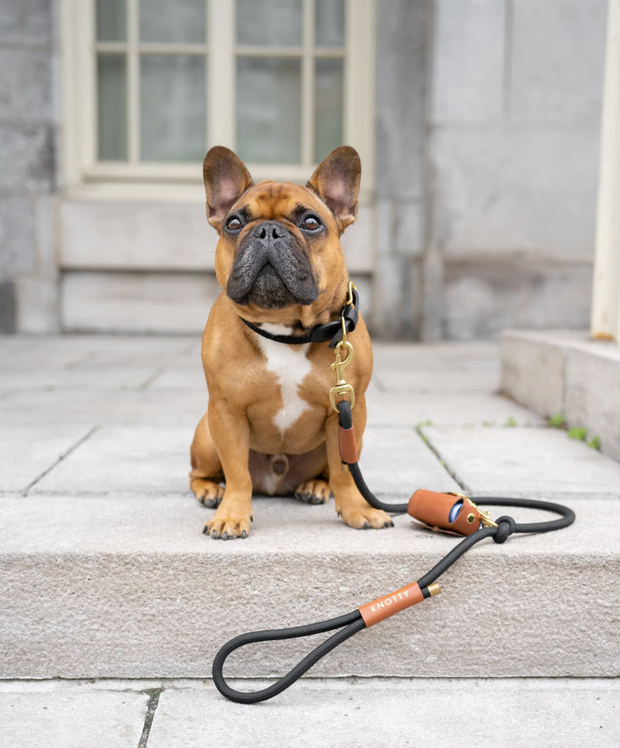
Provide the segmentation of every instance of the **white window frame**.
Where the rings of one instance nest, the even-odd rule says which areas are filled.
[[[61,131],[61,178],[63,191],[70,196],[118,199],[202,199],[202,172],[197,164],[137,163],[138,145],[135,137],[136,127],[129,127],[129,163],[97,162],[97,143],[95,24],[95,0],[60,0],[62,126]],[[343,127],[343,141],[358,149],[363,163],[362,199],[370,197],[374,185],[375,97],[375,28],[376,0],[345,0],[345,45]],[[235,149],[235,79],[237,53],[274,57],[287,51],[270,48],[235,47],[235,2],[231,0],[208,0],[208,45],[194,45],[209,55],[207,87],[210,101],[218,104],[207,106],[208,147],[219,144]],[[313,145],[308,121],[314,117],[314,108],[311,66],[315,57],[336,55],[333,51],[313,49],[314,17],[315,0],[303,0],[304,27],[302,71],[302,165],[247,163],[255,181],[268,178],[301,182],[307,180],[316,165],[312,158]],[[135,81],[139,74],[137,52],[137,0],[127,0],[130,8],[126,45],[129,51],[127,73]],[[136,122],[138,101],[129,100],[127,117]],[[166,45],[166,51],[183,53],[187,46]],[[105,44],[111,52],[120,45]],[[158,45],[149,45],[155,52]]]

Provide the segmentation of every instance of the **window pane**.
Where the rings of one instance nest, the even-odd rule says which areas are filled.
[[[314,156],[315,162],[319,162],[331,151],[343,143],[343,59],[316,59],[315,88]]]
[[[97,40],[102,41],[125,41],[126,37],[126,19],[125,0],[97,0],[96,5],[96,20]]]
[[[300,149],[301,107],[301,63],[299,59],[275,58],[239,58],[237,64],[237,91],[236,95],[237,127],[237,152],[242,159],[257,163],[297,163],[301,162]]]
[[[344,47],[344,0],[315,0],[315,45],[318,47]]]
[[[144,42],[175,43],[206,43],[206,5],[205,0],[140,0],[140,41]]]
[[[277,47],[293,47],[302,45],[302,12],[303,0],[238,0],[236,11],[237,39],[239,44]]]
[[[98,158],[102,161],[118,161],[127,159],[127,102],[126,59],[124,55],[106,55],[100,54],[97,58],[97,96],[98,110],[97,114],[98,128]]]
[[[140,108],[141,161],[202,161],[206,148],[206,128],[205,57],[198,55],[141,55]]]

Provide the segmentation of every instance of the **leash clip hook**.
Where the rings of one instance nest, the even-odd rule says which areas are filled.
[[[355,403],[355,395],[354,388],[346,382],[344,371],[351,362],[353,358],[353,347],[351,343],[345,340],[338,343],[335,350],[336,361],[329,366],[336,372],[337,381],[335,386],[330,389],[329,394],[330,403],[335,412],[339,412],[337,406],[336,397],[349,396],[351,409]],[[341,352],[344,347],[347,353],[346,358],[342,361]]]
[[[470,505],[476,509],[479,513],[480,517],[480,521],[485,528],[490,527],[498,527],[497,523],[493,520],[489,511],[482,510],[479,506],[474,503],[469,497],[464,497]],[[462,495],[458,494],[460,496]]]

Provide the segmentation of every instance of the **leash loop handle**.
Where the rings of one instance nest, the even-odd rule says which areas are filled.
[[[348,614],[324,621],[296,627],[253,632],[242,634],[232,639],[221,648],[214,659],[212,671],[214,683],[222,695],[235,703],[251,704],[267,700],[276,696],[289,687],[326,654],[366,626],[359,609]],[[238,648],[249,644],[310,636],[336,629],[341,629],[321,643],[279,680],[265,688],[254,692],[240,691],[233,688],[227,683],[223,675],[224,664],[229,655]]]

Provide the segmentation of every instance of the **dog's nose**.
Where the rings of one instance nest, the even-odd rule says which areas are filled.
[[[283,238],[287,233],[285,228],[277,222],[273,221],[264,221],[256,226],[252,232],[255,237],[262,240]]]

